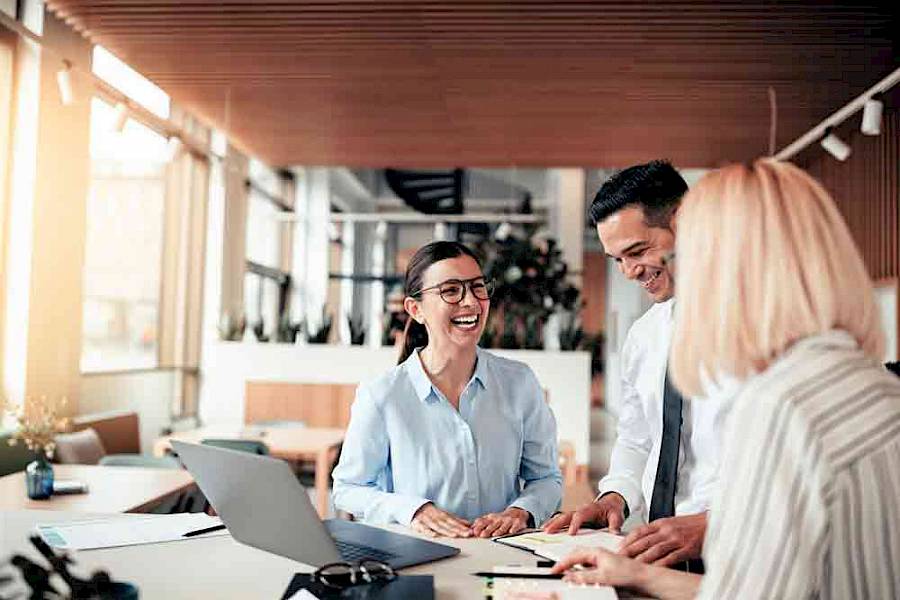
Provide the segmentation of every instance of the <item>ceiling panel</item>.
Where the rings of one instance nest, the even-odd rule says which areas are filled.
[[[725,161],[749,159],[766,151],[770,115],[767,88],[772,85],[778,97],[778,147],[783,146],[898,66],[895,11],[891,3],[658,1],[654,2],[555,2],[462,0],[423,2],[387,1],[248,2],[241,0],[47,0],[47,5],[75,28],[121,57],[168,92],[176,101],[232,135],[241,147],[275,165],[426,166],[619,166],[663,156],[685,167],[713,166]]]

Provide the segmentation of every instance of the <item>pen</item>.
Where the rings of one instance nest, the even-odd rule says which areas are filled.
[[[182,537],[191,537],[203,534],[217,531],[225,529],[227,527],[223,524],[218,525],[202,529],[190,531],[182,535]]]
[[[477,572],[471,574],[474,576],[489,578],[510,578],[533,579],[562,579],[564,575],[561,573],[557,574],[545,573],[521,573],[487,572]]]

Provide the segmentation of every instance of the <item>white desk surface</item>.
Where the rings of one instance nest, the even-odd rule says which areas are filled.
[[[194,599],[204,597],[223,599],[279,599],[296,572],[312,572],[312,568],[285,558],[240,544],[227,535],[174,542],[78,552],[73,555],[77,563],[72,572],[82,577],[97,568],[106,568],[115,579],[139,585],[141,599]],[[402,570],[401,574],[429,574],[435,577],[436,597],[440,599],[477,599],[483,597],[483,580],[469,574],[495,565],[517,563],[533,565],[536,559],[533,555],[485,539],[470,539],[462,540],[438,539],[439,542],[460,547],[461,553],[455,557]],[[36,523],[85,519],[85,514],[56,511],[0,511],[0,560],[5,562],[13,552],[27,553],[35,561],[39,556],[26,539]],[[391,530],[411,535],[416,535],[402,526],[389,526]],[[122,519],[136,518],[131,515],[117,515]]]

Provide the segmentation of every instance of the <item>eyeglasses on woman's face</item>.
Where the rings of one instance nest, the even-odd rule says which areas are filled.
[[[477,300],[489,300],[495,289],[494,282],[490,280],[485,280],[483,276],[464,280],[456,279],[450,279],[433,286],[418,291],[413,297],[418,297],[427,292],[437,291],[443,301],[449,304],[459,304],[464,300],[468,290]]]
[[[328,588],[339,589],[376,582],[386,582],[391,581],[397,577],[396,573],[391,566],[383,562],[374,560],[363,560],[358,563],[339,562],[327,564],[315,571],[312,576],[313,580]]]

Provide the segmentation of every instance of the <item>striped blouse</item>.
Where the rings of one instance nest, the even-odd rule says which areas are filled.
[[[700,589],[700,598],[818,598],[831,599],[868,598],[900,598],[900,379],[863,355],[852,336],[840,330],[801,340],[766,371],[750,380],[735,401],[726,427],[719,490],[714,502],[703,550],[707,571]]]

